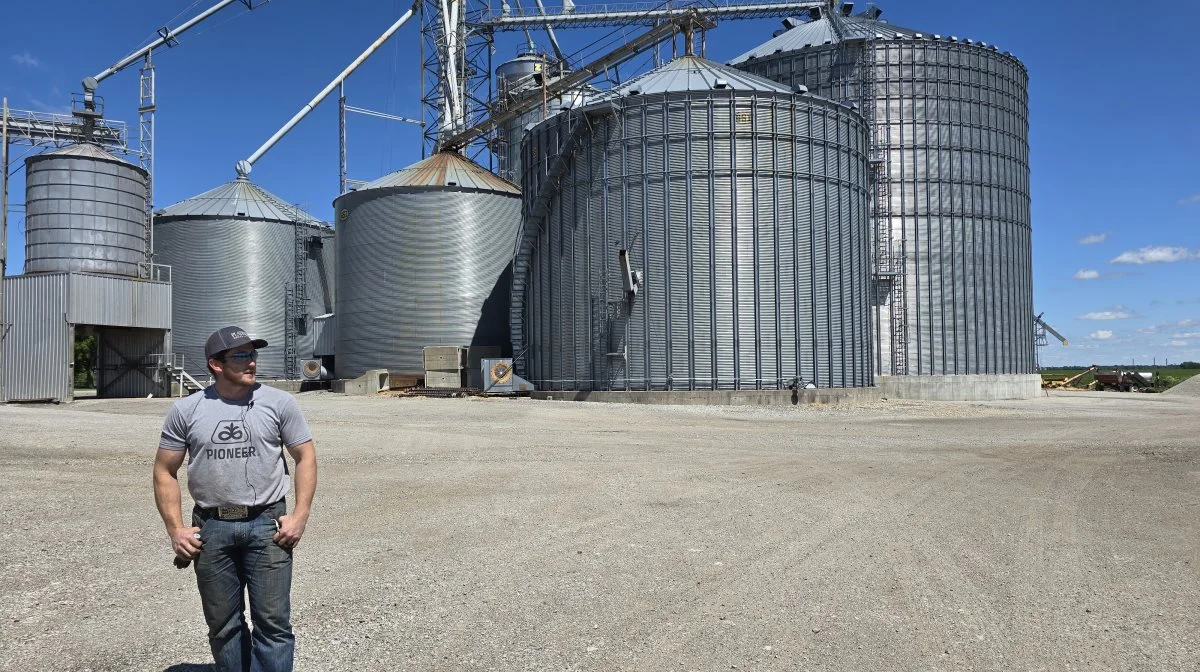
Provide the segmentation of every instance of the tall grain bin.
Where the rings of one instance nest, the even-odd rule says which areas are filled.
[[[259,354],[258,375],[266,379],[298,378],[299,361],[311,357],[313,341],[312,317],[333,311],[333,230],[305,212],[286,203],[243,177],[157,212],[154,223],[156,262],[173,266],[173,350],[184,355],[186,370],[201,380],[208,375],[203,350],[204,342],[214,330],[234,323],[271,344]]]
[[[81,144],[26,158],[25,273],[80,272],[139,278],[139,265],[147,261],[147,172],[114,156],[96,145]]]
[[[337,198],[338,272],[336,374],[339,378],[356,377],[369,369],[382,368],[405,373],[423,372],[422,351],[428,345],[478,345],[507,347],[508,273],[520,220],[520,194],[517,187],[456,153],[441,152]]]
[[[612,390],[779,389],[792,386],[851,387],[871,385],[869,305],[868,136],[862,117],[852,109],[704,59],[685,56],[613,90],[602,100],[554,116],[532,129],[524,142],[524,215],[522,239],[514,265],[513,350],[526,350],[522,373],[541,389]]]
[[[879,164],[879,287],[889,298],[878,308],[876,367],[883,374],[1026,374],[1034,372],[1027,70],[1018,59],[984,43],[900,27],[880,20],[877,7],[851,17],[847,5],[836,5],[815,20],[798,25],[732,61],[736,67],[788,85],[803,85],[813,92],[839,100],[858,102],[872,126]]]

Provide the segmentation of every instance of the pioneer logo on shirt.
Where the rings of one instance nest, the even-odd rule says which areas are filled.
[[[243,444],[249,442],[251,438],[249,429],[244,420],[238,419],[221,421],[215,428],[210,441],[215,444]]]
[[[210,439],[211,443],[221,445],[229,445],[236,444],[237,447],[221,448],[205,448],[205,457],[211,459],[230,459],[249,458],[255,456],[256,450],[253,445],[248,445],[251,438],[250,431],[244,420],[240,419],[224,420],[217,424]]]

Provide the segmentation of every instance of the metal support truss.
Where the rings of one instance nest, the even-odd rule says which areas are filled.
[[[151,52],[147,51],[139,77],[139,124],[138,155],[140,164],[147,172],[145,214],[146,242],[143,268],[150,269],[153,262],[154,245],[153,240],[153,211],[155,114],[156,108],[155,79],[155,71],[151,58]]]
[[[644,34],[543,87],[510,106],[503,112],[490,116],[480,123],[444,140],[443,147],[450,149],[459,149],[484,136],[500,125],[566,91],[577,88],[606,70],[623,62],[680,31],[686,32],[689,46],[693,30],[707,30],[715,25],[696,10],[689,10],[675,16],[670,20],[656,26]]]
[[[423,0],[422,5],[421,30],[422,98],[424,130],[423,158],[428,152],[440,149],[439,141],[486,119],[493,96],[492,61],[494,38],[492,31],[480,27],[479,20],[487,6],[480,0]],[[475,159],[485,148],[480,144],[467,153]]]
[[[537,10],[524,10],[518,2],[515,9],[502,1],[499,14],[484,0],[422,0],[421,41],[422,97],[424,126],[424,142],[422,156],[443,146],[444,141],[484,122],[495,109],[492,59],[497,31],[525,31],[532,29],[655,26],[692,11],[710,20],[781,17],[828,6],[829,0],[784,1],[756,0],[741,2],[722,0],[692,0],[576,6],[569,0],[564,0],[563,12],[546,13],[540,5]],[[487,147],[487,135],[473,137],[470,145],[462,148],[473,158]],[[575,64],[567,63],[568,69],[574,69]]]
[[[496,31],[517,30],[548,25],[565,28],[576,28],[635,25],[653,25],[689,10],[696,10],[712,20],[767,18],[788,15],[826,6],[828,2],[816,1],[711,2],[700,0],[686,0],[682,2],[607,3],[588,6],[561,13],[526,12],[521,9],[486,13],[480,18],[480,26]]]

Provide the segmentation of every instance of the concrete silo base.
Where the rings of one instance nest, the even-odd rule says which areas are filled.
[[[947,375],[925,376],[880,376],[875,380],[882,398],[937,401],[987,401],[1029,399],[1042,395],[1041,378],[1038,374],[1001,374],[997,375]]]
[[[579,401],[668,405],[729,405],[778,406],[808,404],[830,404],[879,400],[881,395],[878,388],[821,388],[819,389],[785,390],[685,390],[663,391],[536,391],[531,394],[531,398],[545,400]]]
[[[531,398],[544,400],[673,405],[738,405],[769,406],[850,403],[888,399],[939,401],[989,401],[1031,399],[1042,395],[1041,378],[1037,374],[1003,375],[887,376],[878,377],[876,387],[862,388],[827,388],[794,390],[686,390],[664,391],[560,391],[539,390],[531,394]]]

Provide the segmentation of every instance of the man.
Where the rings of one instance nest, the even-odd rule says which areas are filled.
[[[294,641],[290,620],[292,553],[305,531],[317,482],[316,452],[309,429],[295,399],[290,394],[256,383],[257,348],[267,347],[266,340],[251,338],[244,330],[230,325],[213,333],[205,344],[205,356],[215,384],[174,404],[165,420],[153,472],[156,503],[180,567],[193,560],[212,653],[219,672],[292,670]],[[188,488],[194,502],[190,527],[182,525],[181,495],[177,474],[187,453]],[[286,512],[285,496],[291,486],[283,450],[287,450],[295,460],[295,504],[291,515]],[[253,634],[246,623],[244,593],[248,592]]]

